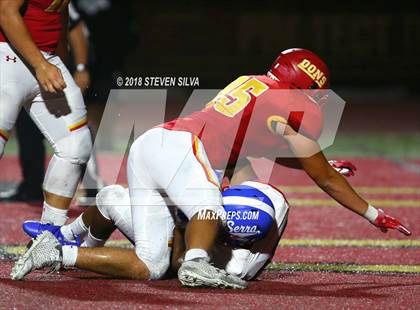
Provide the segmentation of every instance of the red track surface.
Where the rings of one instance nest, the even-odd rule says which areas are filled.
[[[419,307],[418,295],[420,287],[420,280],[418,276],[376,275],[360,275],[333,273],[287,272],[270,271],[263,274],[260,281],[253,282],[247,290],[239,291],[196,289],[185,289],[180,287],[176,280],[158,281],[129,281],[104,279],[93,274],[80,272],[65,272],[58,275],[47,275],[40,273],[31,274],[25,282],[14,282],[3,275],[8,272],[11,264],[2,264],[0,284],[2,291],[2,304],[8,308],[77,308],[88,308],[102,309],[134,307],[161,309],[166,307],[212,309],[218,308],[241,309],[245,308],[264,309],[292,309],[359,308],[406,309]]]
[[[420,256],[420,248],[377,248],[333,247],[286,247],[278,249],[273,260],[274,262],[295,263],[342,263],[374,265],[391,264],[414,265],[419,264]]]
[[[80,308],[84,307],[107,308],[128,308],[140,307],[161,309],[165,307],[214,309],[219,308],[239,309],[248,308],[276,309],[283,308],[375,308],[420,309],[420,273],[404,274],[389,274],[360,273],[267,271],[245,291],[229,291],[200,289],[190,290],[181,288],[176,280],[158,281],[129,281],[108,279],[88,272],[71,271],[55,274],[33,273],[23,282],[10,281],[8,276],[13,263],[9,261],[0,261],[0,308]],[[341,208],[332,206],[312,206],[302,207],[292,206],[288,226],[283,239],[348,239],[407,240],[404,236],[394,231],[384,235],[364,220]],[[361,247],[319,247],[309,245],[305,247],[280,247],[273,261],[285,263],[336,263],[368,265],[420,265],[420,247],[401,248]],[[400,164],[381,159],[355,159],[359,175],[349,180],[353,185],[370,187],[415,188],[420,186],[420,174],[407,170]],[[0,204],[0,244],[21,244],[27,240],[20,228],[20,223],[25,219],[39,217],[41,207],[18,204]],[[396,205],[386,210],[400,218],[412,229],[413,234],[408,240],[419,240],[420,207],[400,207]],[[271,181],[282,186],[313,185],[301,172],[279,168]],[[19,174],[15,158],[7,157],[0,162],[0,181],[17,181]],[[405,194],[384,192],[365,195],[370,199],[390,199],[402,202],[406,200],[419,201],[419,192]],[[299,193],[292,190],[286,193],[288,199],[327,199],[323,193]],[[108,157],[102,160],[103,168],[112,163],[114,158]],[[83,209],[74,209],[70,215],[75,216]],[[105,170],[103,174],[109,182],[109,172]],[[118,239],[123,238],[119,233],[112,237]]]

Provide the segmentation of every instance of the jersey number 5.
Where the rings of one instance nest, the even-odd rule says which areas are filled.
[[[213,106],[215,110],[228,117],[233,117],[239,113],[250,103],[252,98],[251,95],[257,97],[266,91],[269,87],[265,84],[255,78],[251,78],[247,76],[241,76],[230,84],[217,95],[212,101],[208,103],[207,107]]]
[[[71,0],[53,0],[51,4],[45,11],[45,12],[54,13],[58,13],[63,11],[67,6],[70,1]]]

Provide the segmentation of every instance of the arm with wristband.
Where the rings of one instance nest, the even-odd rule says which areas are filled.
[[[277,123],[276,128],[276,132],[285,139],[296,156],[302,168],[317,185],[331,197],[348,209],[364,217],[372,224],[385,232],[389,229],[395,229],[408,236],[412,233],[397,219],[387,214],[382,209],[377,209],[364,200],[361,196],[360,197],[341,174],[349,176],[354,174],[355,167],[351,163],[344,161],[336,161],[328,162],[321,150],[318,143],[298,133],[290,126],[286,124]],[[309,156],[307,154],[314,154]]]

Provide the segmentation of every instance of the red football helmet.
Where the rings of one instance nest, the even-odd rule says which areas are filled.
[[[279,81],[289,83],[291,88],[304,89],[328,89],[329,85],[329,71],[327,65],[315,54],[311,51],[299,48],[293,48],[282,51],[270,68],[268,75],[269,76]]]

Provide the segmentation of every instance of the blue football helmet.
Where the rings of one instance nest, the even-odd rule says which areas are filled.
[[[270,185],[252,181],[248,181],[241,184],[230,187],[222,192],[223,206],[226,213],[225,216],[224,226],[227,237],[226,242],[234,245],[241,246],[248,245],[255,241],[263,238],[268,232],[275,221],[275,210],[273,202],[267,194],[267,189]]]

